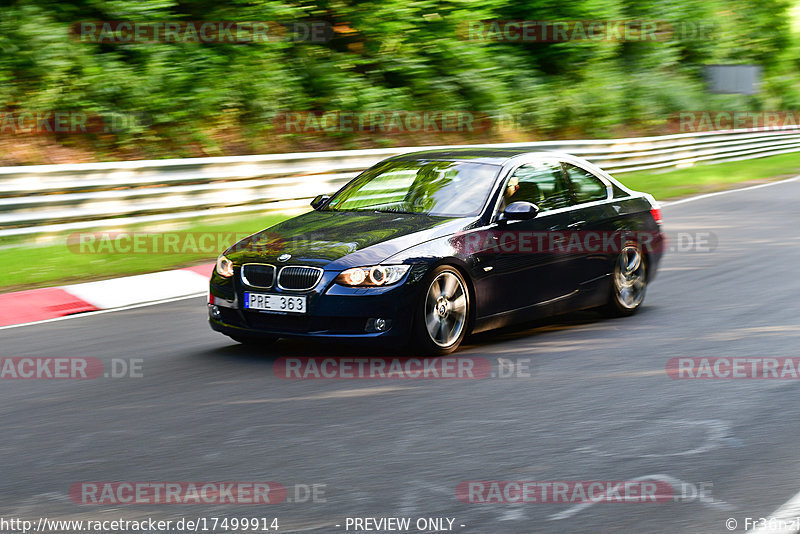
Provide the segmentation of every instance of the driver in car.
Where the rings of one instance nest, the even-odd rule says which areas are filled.
[[[509,180],[503,195],[503,201],[500,209],[503,210],[513,201],[512,197],[516,194],[519,189],[519,180],[516,176],[512,176]]]

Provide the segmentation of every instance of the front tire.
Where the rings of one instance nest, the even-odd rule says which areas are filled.
[[[459,347],[467,332],[470,308],[469,292],[466,281],[457,269],[447,265],[443,265],[436,268],[426,277],[426,281],[423,285],[424,290],[416,310],[414,322],[414,344],[417,353],[424,355],[443,355],[452,353]]]
[[[635,314],[644,300],[647,284],[647,262],[641,247],[638,243],[631,241],[625,244],[615,260],[612,275],[611,287],[609,299],[603,310],[610,316],[629,316]]]

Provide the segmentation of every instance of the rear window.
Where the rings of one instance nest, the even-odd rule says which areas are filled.
[[[566,169],[573,195],[577,203],[584,203],[608,199],[608,193],[605,183],[599,178],[592,173],[586,170],[568,163],[563,164]]]

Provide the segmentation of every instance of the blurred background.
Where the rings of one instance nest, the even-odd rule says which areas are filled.
[[[9,165],[225,155],[440,144],[615,137],[665,133],[669,116],[684,110],[759,110],[796,109],[800,103],[798,8],[786,0],[743,1],[685,0],[675,2],[606,0],[445,2],[393,0],[320,2],[127,0],[23,0],[4,3],[0,25],[0,98],[7,113],[56,111],[83,112],[115,121],[112,130],[28,135],[9,127],[0,130],[0,164]],[[355,112],[390,110],[464,110],[497,118],[490,127],[467,133],[331,131],[309,136],[280,129],[275,117],[292,110]],[[283,38],[261,42],[179,41],[111,42],[80,36],[72,29],[82,21],[265,21],[289,27]],[[576,21],[662,21],[672,30],[657,41],[613,39],[537,42],[464,36],[470,23],[495,20]],[[712,94],[705,67],[709,65],[757,65],[762,71],[756,94]],[[313,39],[305,31],[312,22],[325,24],[325,38]]]

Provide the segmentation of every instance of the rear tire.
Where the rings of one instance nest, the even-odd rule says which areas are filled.
[[[458,270],[448,265],[443,265],[436,268],[427,275],[422,285],[424,289],[417,306],[413,328],[415,353],[435,356],[449,354],[457,350],[467,332],[470,308],[469,290],[466,282]]]
[[[614,262],[609,298],[603,310],[608,316],[630,316],[637,312],[644,299],[647,286],[647,261],[640,244],[634,241],[630,241],[625,243]]]

